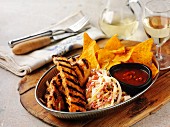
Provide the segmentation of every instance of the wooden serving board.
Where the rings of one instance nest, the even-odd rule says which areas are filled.
[[[35,87],[39,79],[44,73],[47,70],[53,65],[53,63],[49,63],[51,64],[46,65],[30,74],[23,77],[19,83],[19,86],[18,90],[20,95],[20,99],[21,103],[23,106],[28,112],[42,121],[53,126],[63,127],[72,126],[76,127],[89,126],[116,126],[114,127],[121,126],[119,127],[124,126],[124,127],[133,125],[134,124],[145,117],[154,113],[158,110],[165,104],[170,101],[170,72],[169,70],[163,71],[161,71],[158,79],[149,90],[145,92],[142,96],[133,102],[125,106],[118,109],[111,114],[104,116],[100,118],[81,120],[65,120],[59,119],[50,114],[37,103],[35,99]],[[170,54],[170,41],[164,45],[164,51]],[[76,51],[68,53],[66,56],[67,56],[82,52],[80,50],[76,50]],[[135,42],[134,42],[124,41],[123,43],[127,45],[133,45],[137,43]],[[98,42],[100,46],[104,46],[105,40],[102,40]]]

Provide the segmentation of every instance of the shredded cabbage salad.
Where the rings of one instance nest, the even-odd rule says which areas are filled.
[[[104,107],[112,106],[121,102],[125,101],[131,97],[124,92],[123,92],[119,83],[116,79],[110,76],[109,75],[107,70],[97,70],[93,69],[86,85],[86,92],[87,104],[87,108],[88,110],[97,109],[106,108]]]

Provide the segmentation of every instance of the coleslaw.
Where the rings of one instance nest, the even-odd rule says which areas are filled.
[[[110,106],[112,106],[121,102],[125,101],[130,98],[130,95],[128,95],[124,92],[123,92],[119,83],[116,79],[110,76],[109,75],[107,70],[99,70],[93,69],[91,72],[91,74],[88,79],[88,81],[86,85],[86,92],[87,106],[87,110],[99,109],[104,108]]]

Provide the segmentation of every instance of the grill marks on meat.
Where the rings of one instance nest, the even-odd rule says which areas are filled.
[[[51,81],[50,82],[50,83],[47,88],[45,98],[47,103],[46,104],[48,108],[52,108],[53,109],[61,111],[59,110],[65,110],[65,103],[63,99],[61,94],[58,89],[60,87],[56,88],[57,86],[61,86],[60,82],[58,82],[57,77],[58,76],[54,77],[53,77]]]
[[[66,99],[67,105],[68,103],[68,108],[70,112],[75,112],[79,111],[82,112],[86,111],[85,104],[86,106],[85,89],[83,88],[86,81],[90,73],[90,67],[87,60],[82,59],[84,60],[79,60],[76,58],[72,58],[68,59],[64,57],[61,57],[53,56],[53,61],[59,71],[62,81],[62,87],[64,88],[64,92]]]
[[[89,77],[91,70],[91,69],[87,60],[85,59],[81,59],[76,62],[72,64],[74,65],[72,65],[78,77],[78,81],[79,81],[81,87],[85,87],[84,84],[85,86],[85,82],[86,82],[88,77]]]
[[[53,82],[55,86],[60,92],[62,95],[63,96],[65,96],[64,93],[65,90],[63,86],[62,85],[62,79],[59,72],[56,76],[55,80]]]
[[[71,57],[67,60],[72,64],[73,64],[78,61],[78,57]]]

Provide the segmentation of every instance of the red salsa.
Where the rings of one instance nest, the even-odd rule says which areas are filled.
[[[125,69],[121,69],[115,72],[114,72],[113,76],[117,79],[122,82],[136,86],[139,86],[145,83],[147,80],[149,76],[144,70],[132,68],[123,68]]]

